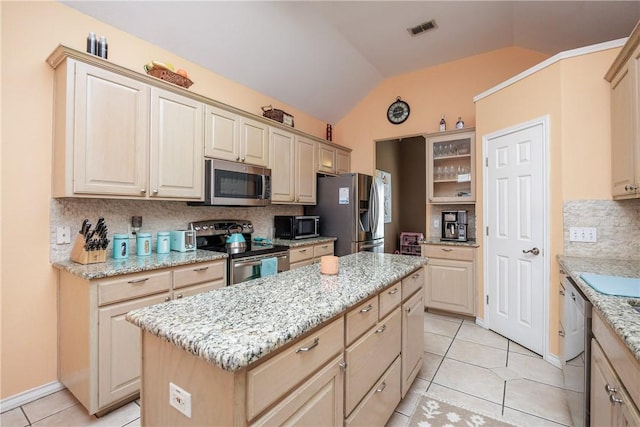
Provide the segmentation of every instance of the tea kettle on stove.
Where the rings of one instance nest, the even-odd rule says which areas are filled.
[[[238,224],[231,224],[227,229],[227,234],[226,241],[225,245],[228,251],[232,253],[244,252],[246,249],[246,241],[242,233],[242,226]]]

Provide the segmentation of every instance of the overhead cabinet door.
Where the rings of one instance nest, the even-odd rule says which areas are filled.
[[[149,105],[149,86],[140,82],[102,69],[78,62],[70,62],[76,66],[75,81],[74,114],[67,114],[72,123],[66,124],[73,126],[73,193],[135,196],[144,197],[148,177],[147,160]]]

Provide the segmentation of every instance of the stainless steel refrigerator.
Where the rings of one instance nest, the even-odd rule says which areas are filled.
[[[384,249],[384,187],[380,178],[362,174],[352,173],[334,177],[328,176],[318,178],[317,187],[317,205],[304,208],[307,215],[320,215],[320,235],[329,236],[337,237],[334,253],[338,256],[364,251],[382,253]]]

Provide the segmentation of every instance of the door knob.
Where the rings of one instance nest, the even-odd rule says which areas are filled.
[[[534,247],[534,248],[524,251],[526,250],[521,251],[524,253],[530,253],[536,256],[539,255],[540,251],[538,248]]]

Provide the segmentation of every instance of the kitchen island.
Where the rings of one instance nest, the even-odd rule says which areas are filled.
[[[393,409],[401,397],[401,378],[410,383],[415,378],[417,362],[414,358],[402,364],[403,356],[422,353],[423,323],[421,309],[426,258],[388,254],[358,253],[339,258],[339,275],[331,276],[321,275],[317,264],[174,301],[133,311],[125,317],[143,330],[142,379],[142,422],[149,425],[166,424],[248,425],[283,422],[288,419],[307,416],[327,420],[330,424],[359,423],[372,407],[384,407],[384,402]],[[170,397],[181,410],[169,406],[170,388],[174,390]],[[343,409],[343,395],[348,405]]]

